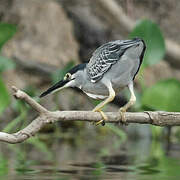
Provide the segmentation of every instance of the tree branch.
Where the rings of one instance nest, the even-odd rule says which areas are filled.
[[[11,134],[3,132],[0,132],[0,141],[11,143],[13,144],[22,142],[34,135],[45,125],[49,123],[53,123],[59,121],[81,121],[96,122],[102,119],[101,114],[97,112],[87,111],[49,111],[42,106],[34,100],[24,92],[20,90],[13,86],[12,88],[14,92],[14,97],[18,99],[20,99],[24,101],[28,104],[35,110],[38,112],[39,116],[31,122],[28,126],[21,130],[15,133]],[[131,113],[129,112],[125,113],[127,123],[131,123],[150,124],[160,126],[179,126],[180,124],[180,113],[172,112],[156,111],[158,112],[151,112],[147,111],[149,112],[143,112]],[[119,113],[117,112],[107,112],[106,114],[108,118],[107,123],[117,123],[121,121],[121,117]]]

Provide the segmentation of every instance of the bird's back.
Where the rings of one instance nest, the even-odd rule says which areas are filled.
[[[107,43],[99,47],[93,54],[88,64],[87,65],[86,70],[89,78],[94,85],[91,85],[91,88],[87,87],[86,91],[91,89],[91,93],[95,92],[94,88],[99,90],[97,92],[101,94],[100,91],[108,93],[106,88],[102,87],[104,86],[102,80],[104,81],[104,78],[110,81],[111,81],[113,88],[118,91],[126,86],[132,81],[134,80],[134,78],[138,71],[141,64],[145,49],[145,45],[142,39],[134,39],[132,40],[118,40]]]
[[[112,65],[116,63],[118,61],[125,51],[125,48],[122,47],[122,42],[124,41],[116,40],[118,41],[113,41],[105,44],[96,49],[91,58],[87,66],[87,71],[89,76],[91,80],[91,82],[96,82],[102,78],[104,74],[105,73],[110,69]]]

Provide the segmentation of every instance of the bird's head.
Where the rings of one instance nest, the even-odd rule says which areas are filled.
[[[84,70],[86,67],[86,62],[85,64],[81,64],[77,65],[71,69],[65,74],[64,78],[55,84],[40,95],[40,97],[43,97],[47,95],[48,94],[53,93],[57,91],[61,90],[65,88],[72,87],[79,87],[82,80],[82,74]]]

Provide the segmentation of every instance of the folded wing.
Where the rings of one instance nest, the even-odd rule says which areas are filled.
[[[122,41],[118,40],[119,41],[110,42],[103,45],[98,48],[93,54],[87,66],[87,73],[91,80],[91,82],[96,82],[100,80],[103,76],[111,67],[114,64],[118,61],[119,61],[121,57],[124,53],[125,51],[128,47],[126,41]]]

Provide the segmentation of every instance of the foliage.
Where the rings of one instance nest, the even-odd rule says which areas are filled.
[[[2,153],[0,153],[0,177],[6,175],[7,174],[9,169],[8,168],[8,160],[4,157]]]
[[[143,64],[140,70],[141,77],[140,75],[139,81],[142,90],[141,94],[142,95],[138,94],[138,105],[139,105],[137,110],[154,110],[175,111],[179,111],[180,109],[179,105],[180,95],[179,96],[180,85],[179,81],[178,81],[174,79],[165,80],[160,82],[158,82],[148,89],[145,84],[145,80],[142,75],[145,67],[151,66],[160,62],[164,56],[165,52],[165,41],[162,33],[158,25],[149,20],[142,20],[137,23],[137,24],[133,30],[130,34],[131,39],[132,38],[134,37],[138,37],[142,38],[145,42],[147,47],[143,62]],[[157,139],[162,136],[163,129],[159,127],[153,126],[151,127],[152,137]]]
[[[151,87],[145,90],[142,97],[142,105],[143,105],[150,108],[155,110],[174,111],[180,111],[180,103],[179,105],[180,99],[180,83],[178,80],[174,79],[167,79],[169,80],[164,80],[157,83]]]
[[[3,130],[5,132],[10,132],[15,129],[15,127],[22,122],[21,126],[28,122],[22,121],[27,118],[28,109],[29,109],[27,105],[26,106],[23,102],[17,101],[12,105],[12,106],[15,112],[17,112],[19,115],[6,126]],[[4,23],[0,23],[0,50],[1,50],[4,44],[15,34],[16,30],[16,26],[9,24]],[[10,97],[1,76],[0,77],[0,114],[6,109],[10,102]],[[32,138],[28,140],[25,144],[30,144],[34,146],[38,149],[45,154],[47,159],[51,159],[52,155],[48,149],[48,148],[44,142],[40,141],[38,137],[34,138]],[[13,150],[17,150],[15,152],[17,153],[19,160],[19,164],[17,169],[21,171],[22,169],[24,172],[24,168],[29,165],[27,164],[31,161],[26,161],[26,154],[24,150],[22,149],[15,149],[11,147],[13,146],[8,146],[8,147]],[[0,75],[5,71],[15,68],[15,64],[12,60],[1,55],[0,56]],[[7,159],[2,157],[4,156],[0,154],[0,158],[1,164],[0,169],[4,172],[8,171],[7,162],[6,164]],[[34,96],[35,94],[35,89],[30,86],[25,89],[25,91],[29,94]],[[0,175],[1,177],[1,172]]]
[[[10,102],[10,98],[6,88],[3,82],[1,76],[0,78],[0,93],[1,91],[0,96],[0,115],[2,113],[9,104]]]
[[[0,114],[4,111],[9,104],[10,102],[10,98],[8,92],[4,83],[1,77],[0,78],[0,92],[1,90],[0,97]],[[15,64],[9,59],[5,57],[0,55],[0,76],[2,72],[13,68],[15,67]]]
[[[0,23],[0,50],[1,50],[4,44],[13,36],[16,31],[16,27],[13,25],[4,23]],[[3,81],[1,77],[0,78],[0,110],[0,114],[4,111],[9,104],[10,102],[10,98],[7,90]],[[9,59],[4,57],[0,55],[0,76],[3,71],[4,71],[15,67],[14,63],[9,60]]]
[[[143,20],[139,21],[133,30],[130,34],[130,38],[137,37],[138,37],[142,38],[145,42],[147,47],[146,49],[146,53],[145,53],[143,66],[147,67],[148,66],[155,64],[162,60],[165,54],[165,42],[161,31],[157,24],[156,24],[149,20]]]
[[[16,26],[11,24],[4,23],[0,23],[0,50],[1,50],[4,44],[10,39],[11,39],[16,32]]]
[[[180,111],[179,103],[180,97],[179,93],[180,89],[180,82],[177,80],[173,79],[169,79],[162,81],[158,82],[151,87],[149,88],[146,87],[144,82],[145,82],[142,75],[140,79],[140,84],[142,88],[142,95],[138,98],[141,105],[141,109],[144,110],[154,110],[175,111]],[[157,24],[156,24],[149,20],[142,20],[137,23],[137,24],[133,30],[130,34],[130,38],[137,37],[141,37],[145,42],[147,46],[147,47],[143,63],[144,68],[151,65],[159,63],[162,59],[165,53],[165,41],[160,29]]]

